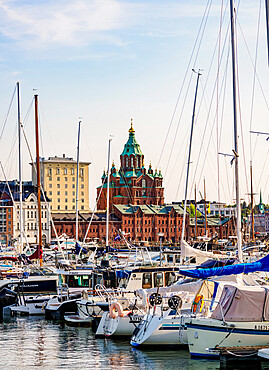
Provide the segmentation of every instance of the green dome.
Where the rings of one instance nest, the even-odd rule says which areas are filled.
[[[122,156],[128,155],[126,156],[135,155],[142,155],[142,150],[141,152],[140,146],[137,142],[135,136],[135,129],[134,131],[132,124],[132,120],[131,123],[131,127],[129,130],[129,137],[127,142],[124,147],[124,149],[122,153]]]

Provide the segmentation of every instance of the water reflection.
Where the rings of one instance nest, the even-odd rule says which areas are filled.
[[[130,346],[128,341],[105,339],[95,339],[90,328],[81,328],[71,327],[46,321],[42,318],[18,318],[0,323],[0,355],[1,359],[5,359],[5,368],[26,367],[26,368],[34,366],[53,369],[61,368],[76,369],[83,369],[87,368],[98,369],[181,369],[201,370],[206,369],[212,370],[228,368],[220,365],[219,361],[196,360],[190,359],[188,351],[184,350],[137,349]],[[238,364],[232,368],[242,369],[247,368]],[[260,368],[264,369],[268,369],[265,362]]]

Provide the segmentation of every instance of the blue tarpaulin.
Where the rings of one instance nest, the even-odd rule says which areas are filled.
[[[80,253],[86,254],[87,252],[88,251],[84,248],[82,248],[76,241],[75,250],[75,254],[79,255],[78,254]],[[81,252],[80,251],[81,249]]]
[[[125,270],[116,270],[116,277],[119,279],[128,278],[131,273],[131,271]]]
[[[269,254],[267,256],[255,262],[251,263],[241,263],[227,266],[211,268],[204,268],[189,270],[180,270],[180,274],[190,277],[202,279],[208,278],[214,276],[219,276],[230,275],[234,274],[247,273],[259,271],[269,271]]]

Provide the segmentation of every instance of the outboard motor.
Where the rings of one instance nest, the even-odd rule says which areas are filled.
[[[4,307],[12,305],[16,303],[17,299],[17,293],[5,287],[3,287],[0,291],[0,320],[4,319],[3,318],[3,309]]]

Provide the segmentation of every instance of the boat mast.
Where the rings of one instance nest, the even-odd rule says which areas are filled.
[[[193,130],[195,114],[196,102],[198,89],[199,79],[201,74],[199,69],[197,73],[197,78],[195,94],[194,102],[192,119],[191,126],[190,140],[187,167],[187,171],[185,189],[184,207],[183,218],[181,236],[181,244],[183,243],[185,234],[186,213],[187,199],[188,180],[189,174],[189,170],[191,154],[192,140],[193,134]],[[182,253],[181,255],[181,264],[182,262]],[[192,71],[196,73],[193,68],[193,70]]]
[[[110,149],[112,138],[109,138],[108,149],[108,158],[107,175],[107,197],[106,222],[106,248],[108,252],[109,242],[109,192],[110,174]]]
[[[237,89],[236,82],[237,78],[236,74],[235,51],[234,28],[234,12],[235,12],[233,0],[230,0],[230,7],[231,29],[232,63],[233,92],[233,107],[234,129],[234,151],[235,173],[235,179],[236,201],[236,207],[237,229],[238,255],[239,262],[243,262],[242,246],[241,227],[241,208],[240,202],[239,179],[239,171],[238,148],[238,141],[237,118],[237,102],[236,97]]]
[[[195,184],[195,240],[197,237],[197,207],[196,192],[196,182]]]
[[[205,220],[205,236],[207,236],[207,208],[206,193],[206,188],[205,177],[204,180],[204,204]]]
[[[80,129],[81,121],[79,121],[78,134],[77,154],[77,168],[76,185],[76,244],[78,241],[78,199],[79,181],[79,151],[80,133]]]
[[[38,118],[38,95],[34,95],[35,105],[35,122],[36,144],[36,160],[37,182],[37,192],[38,214],[38,238],[37,255],[39,259],[40,267],[44,266],[43,265],[42,248],[42,228],[41,207],[41,201],[40,180],[40,166],[39,145],[39,139]]]
[[[266,16],[266,21],[267,37],[267,42],[268,58],[268,65],[269,63],[269,0],[265,0]]]
[[[252,160],[250,163],[250,171],[251,189],[251,222],[251,239],[254,243],[255,241],[254,224],[254,202],[253,195],[254,197],[253,190],[253,181],[252,164]]]
[[[17,82],[17,93],[18,113],[18,126],[19,156],[19,194],[20,214],[19,220],[20,230],[19,253],[21,254],[23,251],[23,215],[22,210],[23,212],[22,201],[22,171],[21,167],[22,162],[21,153],[21,124],[20,103],[20,95],[19,82]]]

